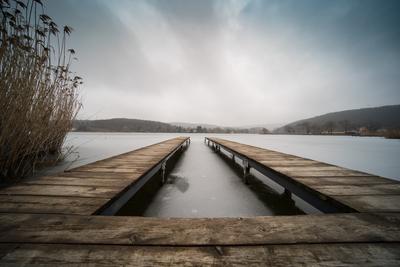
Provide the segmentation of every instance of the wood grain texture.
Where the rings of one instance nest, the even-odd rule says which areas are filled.
[[[364,195],[400,195],[400,183],[388,183],[384,184],[380,184],[358,185],[329,185],[313,186],[313,188],[324,194],[332,196],[343,195],[359,195],[357,196]]]
[[[97,178],[102,179],[100,178],[115,179],[125,179],[123,178],[134,180],[140,177],[141,174],[146,171],[146,168],[142,168],[142,170],[138,171],[133,171],[130,173],[122,173],[102,172],[97,172],[99,173],[94,172],[90,172],[70,171],[61,173],[58,175],[64,177],[85,178]]]
[[[39,179],[34,179],[30,181],[25,181],[21,184],[34,184],[38,185],[42,184],[49,185],[66,185],[71,186],[69,185],[82,186],[96,186],[115,187],[120,188],[129,185],[132,181],[131,179],[122,177],[117,179],[107,178],[92,178],[70,177],[56,176],[52,177],[51,175],[46,177],[42,177]]]
[[[47,196],[36,196],[14,195],[10,196],[4,195],[0,195],[0,213],[31,213],[54,214],[88,215],[93,213],[101,206],[110,200],[106,198],[93,198],[71,197]]]
[[[344,170],[313,170],[303,171],[299,170],[295,171],[282,171],[281,173],[294,177],[302,177],[306,176],[311,177],[342,177],[353,176],[357,177],[362,176],[362,177],[369,176],[374,176],[372,175],[357,171],[342,169]]]
[[[272,216],[245,218],[209,218],[191,219],[177,218],[173,219],[134,217],[104,216],[73,216],[25,214],[0,214],[0,242],[25,243],[100,244],[131,245],[243,245],[272,244],[318,243],[357,242],[394,242],[400,240],[400,214],[342,214],[320,215]]]
[[[394,182],[389,179],[374,176],[354,177],[349,177],[343,176],[345,177],[296,177],[295,180],[299,181],[304,184],[311,187],[315,186],[336,185],[363,185],[384,184],[390,184]]]
[[[35,245],[29,244],[18,246],[7,244],[0,246],[0,265],[7,266],[34,265],[47,266],[74,266],[78,265],[93,266],[279,266],[384,266],[400,266],[399,244],[378,244],[351,244],[295,245],[285,246],[275,245],[246,247],[242,246],[206,247],[149,247],[82,245],[75,246],[61,245]]]
[[[0,195],[26,195],[49,196],[63,196],[86,197],[110,198],[117,194],[120,190],[117,188],[112,187],[92,186],[89,187],[85,186],[76,186],[54,185],[41,185],[30,184],[26,185],[17,185],[6,188],[0,191]]]
[[[337,200],[343,203],[348,203],[361,212],[400,212],[400,195],[365,195],[357,196],[351,195],[353,196],[334,196]]]

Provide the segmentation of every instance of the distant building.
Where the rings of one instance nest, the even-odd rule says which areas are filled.
[[[367,135],[369,131],[367,127],[360,127],[358,131],[360,135]]]

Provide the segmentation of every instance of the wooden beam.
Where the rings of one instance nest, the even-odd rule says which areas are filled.
[[[0,242],[27,243],[97,244],[140,245],[240,245],[275,244],[357,242],[394,242],[400,240],[400,214],[343,214],[321,215],[273,216],[245,218],[166,219],[158,218],[112,216],[70,216],[26,214],[0,214]]]
[[[308,244],[290,245],[246,246],[202,247],[141,247],[119,246],[83,245],[72,246],[68,245],[38,244],[29,244],[17,246],[13,244],[5,244],[0,247],[0,264],[6,266],[34,265],[59,266],[84,265],[99,266],[229,266],[333,266],[400,266],[399,243],[387,244],[375,243],[377,244]]]
[[[60,214],[83,215],[93,214],[98,208],[106,203],[110,199],[104,198],[93,198],[71,197],[47,196],[36,196],[14,195],[10,196],[6,195],[0,195],[0,213],[28,213],[51,214]]]

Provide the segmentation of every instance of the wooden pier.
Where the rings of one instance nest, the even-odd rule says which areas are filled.
[[[400,182],[358,171],[347,169],[342,167],[279,152],[256,147],[226,140],[215,138],[206,138],[206,142],[208,142],[218,150],[223,149],[239,158],[251,167],[257,170],[284,187],[325,212],[400,212]]]
[[[294,193],[298,193],[329,213],[320,215],[266,216],[247,218],[214,218],[192,219],[106,216],[98,214],[112,215],[125,200],[140,189],[140,185],[156,172],[162,172],[167,160],[190,141],[186,138],[176,138],[114,157],[83,166],[58,175],[34,179],[0,190],[0,266],[41,265],[55,266],[64,265],[97,265],[112,266],[116,265],[149,266],[170,265],[203,266],[235,265],[266,266],[350,266],[400,266],[400,242],[399,183],[388,179],[294,156],[220,139],[210,138],[205,140],[217,150],[224,149],[242,160],[247,168],[254,168],[269,175],[277,182],[283,183]]]
[[[115,201],[124,196],[124,194],[132,188],[137,188],[150,174],[154,174],[161,169],[164,162],[176,151],[182,147],[185,143],[189,142],[189,138],[177,138],[142,148],[137,150],[79,167],[55,176],[47,176],[22,182],[16,185],[0,190],[0,212],[15,213],[62,214],[71,215],[91,215],[100,213],[115,205]]]

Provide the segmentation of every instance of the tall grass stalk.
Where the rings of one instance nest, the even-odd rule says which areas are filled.
[[[3,181],[17,179],[32,174],[37,166],[50,158],[55,159],[59,157],[67,132],[72,128],[72,122],[81,106],[78,98],[77,89],[82,82],[80,77],[74,75],[70,70],[72,60],[75,53],[73,49],[67,49],[67,40],[72,30],[68,25],[59,30],[56,23],[44,13],[43,3],[39,0],[27,0],[23,1],[11,0],[0,0],[0,100],[0,177]]]

